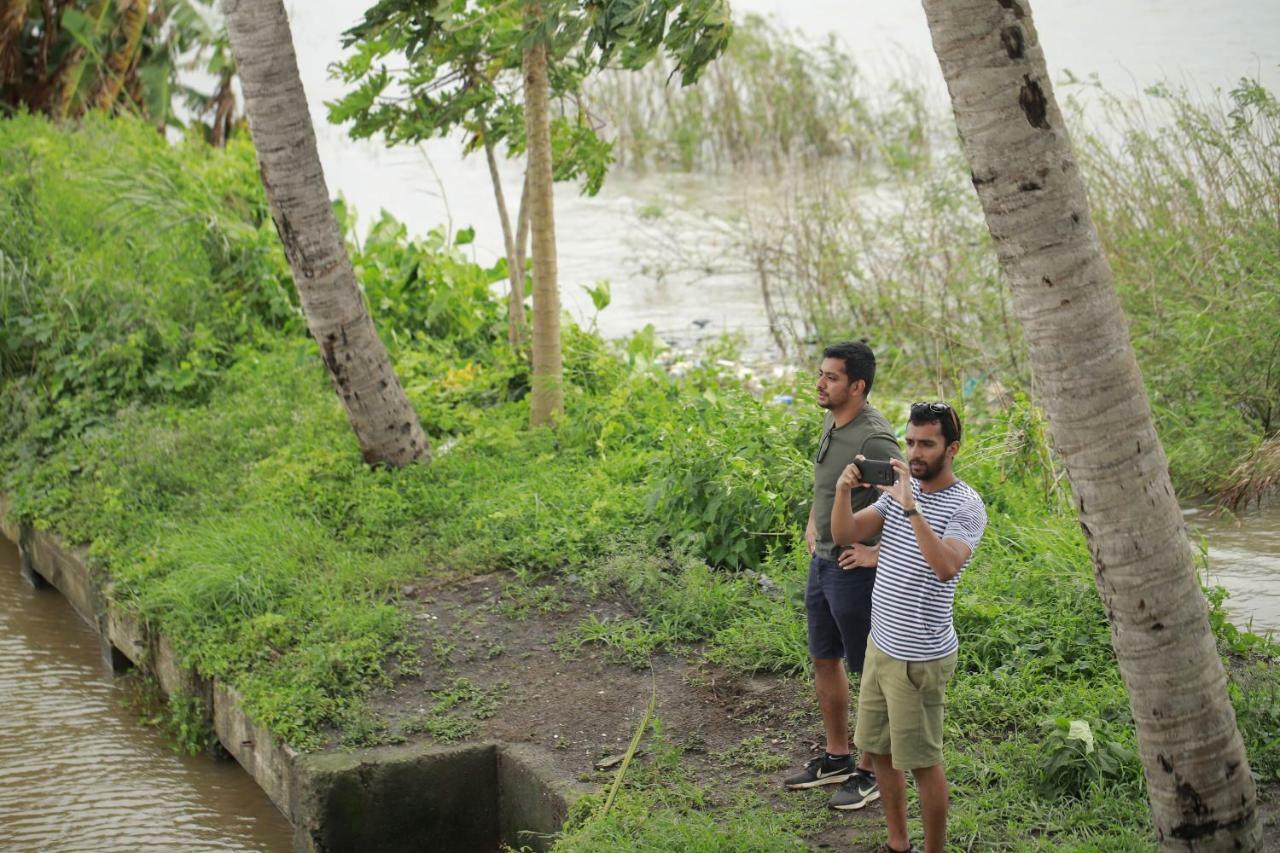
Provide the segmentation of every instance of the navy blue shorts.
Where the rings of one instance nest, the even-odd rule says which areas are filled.
[[[870,624],[872,592],[876,575],[875,568],[860,568],[844,571],[837,562],[816,556],[811,557],[806,594],[807,623],[810,655],[815,658],[845,658],[850,672],[862,672]]]

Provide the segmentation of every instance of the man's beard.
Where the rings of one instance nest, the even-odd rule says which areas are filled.
[[[911,476],[921,482],[927,482],[937,477],[941,472],[945,458],[946,457],[937,459],[936,463],[931,464],[923,460],[918,463],[912,463],[912,467]],[[917,464],[923,465],[925,470],[921,474],[917,474],[915,468]]]

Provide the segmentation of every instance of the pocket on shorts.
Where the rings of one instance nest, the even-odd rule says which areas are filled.
[[[928,677],[928,667],[927,663],[914,661],[907,661],[905,664],[905,676],[908,683],[911,688],[918,692],[925,688]]]

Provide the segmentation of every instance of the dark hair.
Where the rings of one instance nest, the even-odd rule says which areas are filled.
[[[921,425],[932,423],[939,423],[946,445],[960,441],[962,433],[962,428],[958,413],[955,409],[945,402],[919,402],[911,405],[909,419],[910,424]]]
[[[846,341],[826,347],[823,352],[823,358],[843,359],[845,366],[845,372],[850,382],[860,379],[865,380],[864,396],[870,396],[876,372],[876,360],[873,352],[865,341]]]

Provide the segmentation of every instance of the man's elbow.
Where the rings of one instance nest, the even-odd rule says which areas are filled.
[[[936,577],[942,582],[947,582],[956,578],[959,574],[961,567],[958,565],[952,566],[949,562],[941,566],[931,566]]]

